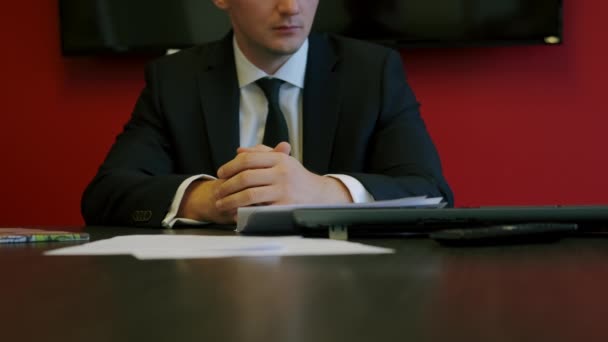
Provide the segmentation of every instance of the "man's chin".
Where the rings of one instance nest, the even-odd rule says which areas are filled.
[[[280,55],[291,55],[297,52],[303,44],[306,38],[300,38],[302,37],[295,38],[291,38],[283,39],[273,42],[268,48],[273,54]]]
[[[270,52],[274,54],[279,56],[292,55],[298,51],[302,45],[304,43],[299,43],[301,44],[289,44],[279,45],[273,46],[269,48]]]

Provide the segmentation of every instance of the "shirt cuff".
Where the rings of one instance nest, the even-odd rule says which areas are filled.
[[[168,212],[162,222],[162,226],[165,228],[172,228],[176,223],[180,223],[190,225],[199,225],[206,224],[209,222],[204,222],[183,218],[178,218],[176,217],[185,193],[187,189],[194,181],[201,180],[216,180],[217,178],[207,175],[202,174],[190,177],[183,181],[178,188],[175,195]]]
[[[334,178],[342,182],[343,184],[348,190],[353,200],[353,203],[365,203],[374,202],[375,200],[373,197],[358,180],[351,176],[339,174],[329,174],[325,176]]]

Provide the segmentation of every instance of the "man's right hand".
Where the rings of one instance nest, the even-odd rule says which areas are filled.
[[[202,222],[210,222],[222,224],[234,224],[236,220],[236,210],[228,211],[222,211],[217,208],[216,203],[218,199],[215,194],[218,187],[226,181],[221,179],[214,180],[194,181],[190,185],[185,192],[181,202],[177,217],[190,219]]]
[[[216,196],[217,190],[227,179],[218,179],[216,180],[193,181],[185,192],[181,202],[177,217],[182,218],[190,219],[201,222],[211,222],[221,224],[234,224],[236,221],[237,210],[225,211],[219,210],[216,204],[219,198]],[[291,148],[288,143],[281,143],[274,148],[262,145],[246,148],[242,147],[237,150],[237,154],[256,152],[279,152],[289,155]]]

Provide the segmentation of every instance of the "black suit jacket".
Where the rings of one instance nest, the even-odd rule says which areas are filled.
[[[137,103],[131,118],[117,139],[103,164],[83,195],[81,211],[88,225],[125,225],[160,226],[179,185],[187,178],[196,174],[216,174],[218,168],[235,157],[239,141],[239,94],[231,36],[227,36],[224,40],[191,49],[163,58],[148,65],[146,71],[146,85]],[[442,196],[452,205],[453,199],[451,191],[443,176],[438,154],[419,114],[419,105],[406,81],[400,57],[394,50],[345,38],[323,35],[311,35],[303,98],[303,165],[309,170],[318,174],[337,173],[354,176],[378,200],[417,195]]]

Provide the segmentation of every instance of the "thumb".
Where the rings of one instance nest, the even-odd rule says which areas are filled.
[[[284,153],[285,154],[290,155],[291,151],[291,146],[289,143],[285,142],[281,142],[274,148],[274,152]]]
[[[273,152],[275,151],[271,148],[267,146],[260,144],[257,145],[253,147],[240,147],[236,150],[238,154],[243,153],[264,152]]]

